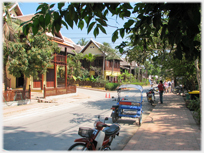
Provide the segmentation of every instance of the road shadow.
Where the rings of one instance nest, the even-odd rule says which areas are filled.
[[[17,129],[21,129],[24,127],[11,126],[13,127],[7,126],[6,127],[5,125],[4,130],[14,130],[12,133],[4,133],[3,138],[3,149],[7,150],[8,151],[55,151],[65,151],[74,143],[74,139],[78,136],[75,134],[68,134],[64,133],[60,134],[52,134],[48,132],[34,132],[23,130],[16,130]],[[71,142],[68,140],[72,140]]]

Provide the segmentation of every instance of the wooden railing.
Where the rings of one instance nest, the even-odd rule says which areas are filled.
[[[22,90],[9,90],[3,91],[3,102],[14,101],[22,100],[27,99],[31,99],[31,91],[30,86],[29,84],[29,89],[25,91],[25,96],[24,98],[23,96],[24,94],[23,93],[24,91]]]
[[[62,95],[63,94],[76,93],[76,86],[74,85],[70,85],[67,87],[52,88],[46,88],[44,84],[44,98],[48,97],[46,96]]]

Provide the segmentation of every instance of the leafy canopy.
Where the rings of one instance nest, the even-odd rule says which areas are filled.
[[[145,50],[147,50],[148,45],[147,41],[152,42],[152,34],[156,37],[160,37],[161,41],[168,41],[172,48],[175,46],[175,50],[174,55],[175,58],[182,59],[182,53],[185,53],[186,59],[189,60],[194,60],[200,57],[200,39],[199,35],[201,32],[200,28],[201,18],[201,3],[136,3],[133,7],[128,3],[68,3],[68,6],[64,8],[65,3],[57,3],[58,9],[57,11],[52,10],[55,4],[48,5],[47,3],[40,4],[37,9],[36,16],[31,19],[32,22],[28,21],[24,26],[24,32],[27,36],[29,28],[32,28],[33,33],[36,34],[40,27],[53,33],[60,30],[62,24],[68,29],[69,27],[73,28],[74,24],[78,26],[79,29],[87,28],[87,34],[93,29],[93,33],[96,38],[100,31],[106,34],[106,30],[105,29],[108,25],[108,21],[107,17],[108,13],[109,13],[123,19],[125,18],[129,19],[124,24],[122,28],[118,28],[113,32],[112,37],[112,41],[114,42],[120,37],[124,37],[125,33],[126,34],[130,35],[132,42],[132,46],[137,46],[141,39]],[[124,42],[118,47],[121,53],[123,52],[123,48],[128,44]],[[130,17],[134,14],[136,15],[136,19]],[[51,23],[51,18],[53,20]]]

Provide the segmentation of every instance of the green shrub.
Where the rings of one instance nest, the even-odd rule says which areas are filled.
[[[90,78],[86,78],[85,81],[90,81]]]
[[[189,110],[194,111],[193,114],[194,118],[196,118],[196,119],[200,125],[201,117],[200,102],[199,98],[194,99],[196,100],[190,100],[190,102],[187,107],[188,107]]]
[[[199,109],[200,107],[200,103],[199,98],[194,99],[196,100],[190,100],[190,102],[187,107],[192,111],[195,111]]]
[[[119,85],[119,83],[106,83],[105,88],[107,90],[111,90],[112,91],[116,89]]]

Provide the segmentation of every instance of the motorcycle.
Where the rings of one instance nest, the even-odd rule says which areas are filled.
[[[112,142],[116,135],[119,136],[120,127],[118,124],[114,124],[110,125],[105,124],[105,121],[109,119],[108,118],[107,116],[102,123],[100,120],[100,116],[98,116],[98,120],[94,122],[94,129],[85,127],[79,127],[78,134],[79,135],[84,138],[75,139],[74,142],[78,142],[74,144],[68,149],[68,151],[75,150],[84,150],[82,151],[91,150],[103,150],[101,151],[111,150],[111,148],[110,147]]]
[[[155,94],[154,89],[150,89],[147,93],[146,91],[147,99],[147,101],[150,102],[151,106],[155,101]]]

